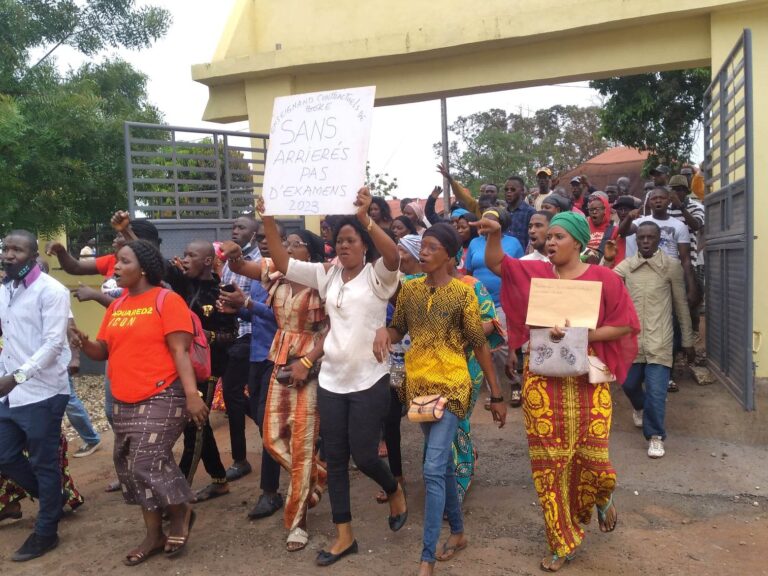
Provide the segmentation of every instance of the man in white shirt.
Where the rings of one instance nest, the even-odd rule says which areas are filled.
[[[545,254],[546,239],[550,221],[554,215],[548,211],[541,210],[532,214],[528,227],[529,245],[532,251],[528,254],[522,257],[521,260],[536,260],[549,262],[549,258]]]
[[[659,248],[669,256],[682,264],[685,276],[689,304],[698,301],[698,288],[695,280],[691,257],[691,241],[688,227],[680,221],[667,214],[670,201],[670,192],[666,188],[656,187],[649,193],[648,200],[652,212],[650,216],[644,216],[634,221],[629,232],[632,236],[627,236],[626,258],[633,256],[637,253],[637,244],[635,234],[638,225],[646,221],[651,221],[657,224],[661,231],[661,240]]]
[[[62,508],[62,484],[58,453],[62,419],[69,399],[67,326],[70,309],[69,292],[62,284],[41,271],[37,263],[38,249],[36,237],[28,231],[17,230],[9,233],[4,242],[2,262],[6,275],[0,288],[0,315],[4,344],[0,358],[0,473],[14,481],[39,502],[39,511],[33,532],[11,558],[15,561],[25,561],[41,556],[58,545],[57,530]]]

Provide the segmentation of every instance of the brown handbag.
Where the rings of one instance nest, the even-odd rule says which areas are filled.
[[[447,398],[439,394],[419,396],[412,399],[408,411],[408,419],[412,422],[420,423],[427,422],[435,422],[441,419],[443,416],[447,402]]]

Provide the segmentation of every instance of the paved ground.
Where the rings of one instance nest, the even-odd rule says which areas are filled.
[[[621,482],[616,495],[620,523],[614,534],[602,535],[593,521],[577,559],[563,570],[563,574],[582,575],[768,575],[767,554],[768,530],[768,411],[746,414],[719,384],[701,387],[685,379],[678,394],[669,396],[667,457],[654,462],[645,456],[646,442],[632,425],[628,401],[620,391],[616,394],[611,454]],[[110,438],[107,433],[104,448],[90,457],[71,461],[74,478],[87,499],[86,506],[62,522],[60,549],[41,559],[21,566],[7,560],[31,529],[35,505],[25,502],[23,521],[0,528],[0,572],[4,575],[116,575],[164,573],[182,575],[299,575],[323,573],[312,564],[316,553],[332,536],[328,499],[309,514],[311,541],[305,552],[286,553],[282,523],[278,516],[252,523],[244,517],[257,496],[257,472],[232,485],[231,495],[197,507],[199,516],[186,555],[176,559],[154,558],[141,567],[125,568],[119,560],[143,536],[138,511],[123,504],[120,496],[101,492],[111,475]],[[465,506],[466,526],[471,546],[450,563],[437,566],[436,574],[509,575],[541,574],[537,564],[546,551],[541,515],[531,483],[526,444],[519,410],[511,410],[507,427],[500,431],[491,425],[489,414],[481,409],[475,412],[473,428],[480,452],[479,471]],[[326,570],[340,576],[361,574],[388,575],[415,574],[420,550],[423,493],[418,462],[421,440],[417,429],[404,420],[404,458],[412,513],[406,528],[394,535],[386,528],[386,507],[374,504],[375,485],[355,471],[352,476],[353,512],[361,553]],[[214,423],[225,460],[229,461],[226,421],[217,413]],[[249,425],[250,460],[257,463],[260,443],[254,427]],[[203,485],[206,480],[202,466],[195,484]]]

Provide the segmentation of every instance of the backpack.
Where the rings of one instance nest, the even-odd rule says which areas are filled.
[[[211,375],[211,362],[210,347],[204,332],[201,321],[197,314],[190,310],[189,311],[193,326],[193,336],[189,350],[189,354],[197,382],[205,382]],[[159,315],[162,315],[162,309],[165,299],[171,290],[162,287],[156,302],[156,308]],[[117,299],[114,303],[113,311],[118,309],[119,307],[127,297],[127,293]]]

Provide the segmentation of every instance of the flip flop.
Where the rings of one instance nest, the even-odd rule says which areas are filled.
[[[465,549],[468,545],[468,539],[465,538],[463,542],[453,546],[449,546],[447,541],[443,544],[441,553],[438,557],[437,555],[435,559],[442,562],[451,560],[457,553]]]
[[[598,505],[596,505],[598,517],[598,521],[601,532],[606,533],[614,531],[618,523],[618,513],[613,502],[613,496],[612,494],[607,503],[602,508]],[[613,526],[609,528],[606,524],[606,516],[611,507],[614,507],[615,516]]]
[[[295,527],[289,534],[286,543],[286,549],[290,552],[295,552],[304,549],[308,543],[309,537],[308,532],[299,527]],[[289,544],[300,544],[300,547],[290,547]]]
[[[166,557],[173,557],[179,555],[185,548],[188,542],[190,534],[196,518],[196,513],[192,509],[188,523],[186,536],[168,536],[166,540],[166,545],[175,546],[170,550],[164,550]]]
[[[140,550],[128,553],[123,559],[123,565],[130,567],[138,565],[149,559],[149,558],[158,554],[164,550],[165,542],[160,546],[152,549],[146,553]]]

